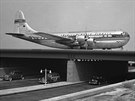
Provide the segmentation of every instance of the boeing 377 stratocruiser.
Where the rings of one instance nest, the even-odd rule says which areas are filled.
[[[129,34],[127,32],[121,31],[101,31],[97,32],[91,31],[84,31],[74,32],[56,33],[50,33],[40,32],[33,29],[27,24],[26,20],[22,11],[18,11],[16,15],[16,19],[14,21],[15,26],[16,30],[14,33],[7,33],[5,34],[11,35],[18,38],[33,42],[46,46],[57,48],[68,49],[106,49],[119,48],[123,48],[124,45],[127,44],[130,38]]]

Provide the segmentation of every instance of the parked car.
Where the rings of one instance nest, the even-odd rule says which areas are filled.
[[[101,76],[92,76],[89,81],[89,84],[94,85],[98,85],[107,84],[107,81],[105,80],[106,79]]]
[[[48,73],[47,76],[47,82],[46,83],[49,83],[56,82],[60,81],[60,75],[57,73]],[[45,83],[45,78],[46,77],[43,77],[39,79],[40,84],[41,83]]]
[[[17,71],[13,71],[8,74],[4,75],[3,80],[9,80],[10,81],[18,79],[22,79],[23,81],[24,77],[21,73],[22,72]]]

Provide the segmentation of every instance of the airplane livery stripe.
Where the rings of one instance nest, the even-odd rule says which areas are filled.
[[[14,23],[16,24],[17,23],[25,23],[27,21],[24,19],[15,19]]]
[[[95,40],[100,41],[102,41],[109,40],[107,41],[112,40],[126,40],[122,38],[95,38]]]

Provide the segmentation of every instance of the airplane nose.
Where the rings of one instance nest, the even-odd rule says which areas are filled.
[[[123,32],[123,35],[128,38],[130,38],[130,36],[127,32]]]

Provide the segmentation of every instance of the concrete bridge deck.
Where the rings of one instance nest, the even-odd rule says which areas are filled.
[[[8,49],[3,49],[1,50],[0,51],[0,57],[15,57],[32,58],[42,58],[59,59],[90,59],[107,60],[111,60],[128,61],[135,61],[135,51],[131,51],[117,50],[119,51],[113,50],[81,50],[75,49],[59,50],[51,50],[53,49],[49,50],[45,49],[46,50],[34,49],[12,49],[6,50]]]
[[[114,79],[118,79],[123,80],[126,78],[128,71],[128,61],[135,61],[135,51],[128,51],[120,50],[122,51],[110,50],[80,50],[76,49],[58,50],[38,50],[40,49],[22,50],[18,49],[14,50],[9,49],[11,50],[2,49],[4,50],[0,50],[0,55],[2,62],[1,66],[4,66],[8,67],[12,66],[18,68],[20,67],[21,70],[25,70],[25,72],[23,73],[29,72],[32,70],[34,71],[33,74],[34,74],[38,73],[40,69],[47,67],[49,69],[51,69],[58,72],[63,76],[60,77],[64,77],[64,81],[74,82],[81,81],[85,81],[89,80],[90,76],[99,74],[103,76],[104,76],[110,80]],[[93,61],[93,60],[97,60],[98,61]],[[76,61],[78,60],[82,60],[80,61]],[[86,61],[82,61],[83,60],[87,60]]]

